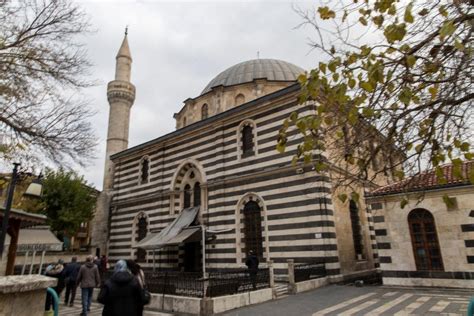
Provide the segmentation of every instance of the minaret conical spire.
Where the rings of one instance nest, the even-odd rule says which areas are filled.
[[[128,42],[128,37],[127,39],[128,31],[128,25],[125,30],[125,35],[120,48],[118,52],[116,57],[117,59],[121,57],[129,58],[132,59]]]
[[[132,59],[128,42],[128,26],[125,31],[125,35],[119,50],[116,57],[116,67],[115,80],[125,81],[130,82],[131,73],[131,69]]]

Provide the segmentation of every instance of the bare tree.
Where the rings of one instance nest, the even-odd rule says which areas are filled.
[[[314,101],[314,112],[300,117],[295,113],[285,121],[279,135],[277,150],[284,151],[292,128],[304,135],[303,141],[299,146],[295,160],[304,158],[307,162],[311,161],[315,150],[342,152],[340,166],[344,169],[337,185],[348,186],[355,181],[375,182],[380,173],[402,180],[406,175],[416,174],[429,167],[435,167],[440,182],[445,181],[441,165],[448,162],[453,164],[454,177],[468,177],[474,184],[474,172],[468,175],[462,173],[463,163],[474,159],[472,148],[473,133],[474,65],[472,41],[474,28],[474,8],[472,1],[460,0],[413,1],[387,0],[381,1],[323,1],[315,11],[297,10],[303,20],[302,26],[311,26],[316,34],[311,43],[312,48],[327,58],[317,67],[299,78],[302,87],[300,102]],[[317,168],[322,169],[329,167],[327,162],[316,161]]]
[[[85,78],[89,64],[84,47],[79,38],[90,30],[87,16],[80,8],[66,0],[9,0],[0,2],[0,131],[3,141],[0,153],[4,159],[24,155],[31,157],[40,155],[56,163],[60,163],[71,160],[83,165],[93,155],[96,139],[88,119],[93,114],[83,99],[78,97],[81,88],[91,85]]]

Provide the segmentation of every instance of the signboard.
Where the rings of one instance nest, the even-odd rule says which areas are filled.
[[[17,252],[35,251],[39,252],[40,251],[62,251],[63,249],[63,243],[57,243],[53,244],[19,244],[17,247]]]

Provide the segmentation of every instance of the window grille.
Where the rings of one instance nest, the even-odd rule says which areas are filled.
[[[247,253],[251,250],[254,252],[257,257],[262,258],[263,256],[263,245],[262,231],[261,210],[257,202],[253,201],[249,201],[245,205],[243,213],[244,213],[244,231],[245,249]]]
[[[149,160],[150,159],[146,158],[142,160],[141,167],[141,183],[145,183],[148,182],[149,172]]]
[[[202,205],[201,204],[201,192],[200,183],[198,182],[196,182],[194,186],[193,199],[194,204],[193,205],[194,207]]]
[[[352,200],[351,199],[349,208],[350,210],[350,216],[352,229],[352,233],[355,253],[356,255],[356,259],[363,254],[363,248],[361,230],[360,220],[358,207],[357,207],[356,203]]]
[[[244,157],[253,155],[254,153],[254,144],[253,129],[251,125],[247,125],[243,127],[242,132],[242,154]]]
[[[137,236],[136,240],[137,242],[142,240],[142,239],[146,237],[148,229],[147,228],[147,221],[145,217],[141,217],[138,221],[137,226]],[[137,262],[145,262],[146,260],[146,250],[139,248],[137,250]]]
[[[417,270],[433,270],[444,271],[443,264],[434,218],[433,215],[428,211],[423,209],[418,209],[411,211],[408,217],[408,222]]]
[[[187,184],[184,189],[184,195],[183,204],[183,208],[187,208],[191,207],[191,188],[189,184]]]

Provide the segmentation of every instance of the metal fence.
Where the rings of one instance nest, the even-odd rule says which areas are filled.
[[[196,297],[203,297],[204,293],[204,280],[202,277],[202,273],[180,272],[165,271],[165,272],[146,273],[146,281],[148,289],[151,293],[156,293],[174,295]]]
[[[213,272],[209,273],[209,282],[206,294],[207,297],[214,297],[234,294],[252,291],[270,287],[270,276],[268,268],[263,268],[254,273],[250,272],[246,269],[236,269]]]
[[[326,272],[325,265],[321,263],[302,263],[304,264],[299,264],[294,266],[294,270],[295,282],[299,282],[317,278],[320,278],[326,276]]]

